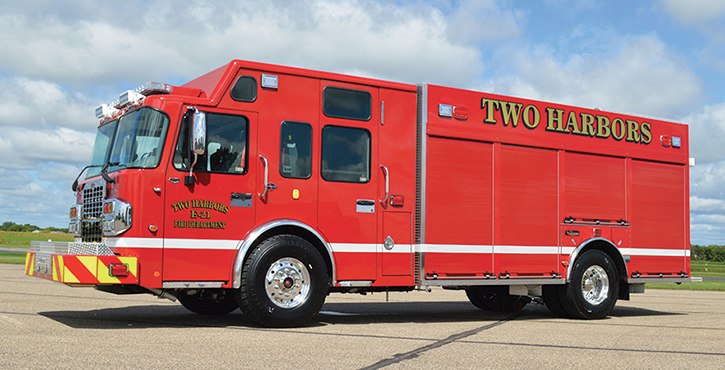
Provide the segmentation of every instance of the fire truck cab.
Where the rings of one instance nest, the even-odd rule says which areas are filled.
[[[643,292],[646,281],[692,281],[689,270],[688,142],[686,125],[427,84],[412,85],[236,60],[179,87],[155,82],[121,94],[119,100],[96,109],[100,122],[91,160],[84,177],[73,185],[78,203],[70,208],[70,231],[77,239],[64,250],[39,248],[27,254],[26,274],[118,294],[149,293],[178,300],[189,310],[203,314],[225,314],[239,308],[254,321],[266,326],[294,326],[306,323],[318,312],[330,292],[406,291],[434,286],[464,290],[471,302],[482,309],[519,310],[531,300],[544,301],[555,315],[578,318],[603,318],[619,299],[629,299],[629,292]]]

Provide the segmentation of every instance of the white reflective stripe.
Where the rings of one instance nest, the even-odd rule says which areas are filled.
[[[150,238],[105,238],[106,245],[112,248],[158,248],[193,249],[237,250],[242,241],[236,240],[195,239],[172,239]]]
[[[422,252],[427,253],[474,253],[489,254],[493,252],[493,247],[490,245],[464,245],[442,244],[423,244],[421,250]]]
[[[505,246],[494,246],[494,253],[507,254],[552,254],[556,255],[559,254],[559,246],[511,246],[507,245]]]
[[[561,252],[562,254],[569,255],[573,253],[576,248],[572,247],[562,247]]]
[[[346,252],[369,253],[376,253],[376,244],[364,243],[330,243],[330,246],[333,252]]]
[[[622,255],[639,256],[649,256],[672,257],[690,257],[690,250],[678,249],[665,249],[643,248],[621,248]]]
[[[122,237],[118,238],[105,238],[104,240],[107,246],[111,248],[115,248],[119,247],[124,248],[162,248],[164,240],[161,238],[135,238]]]
[[[227,250],[237,250],[242,241],[236,240],[226,240],[204,239],[167,239],[166,238],[164,248],[183,249],[204,249]]]

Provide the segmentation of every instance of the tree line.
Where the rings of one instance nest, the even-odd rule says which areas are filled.
[[[62,228],[50,227],[42,228],[38,226],[29,224],[17,224],[13,222],[7,221],[0,224],[0,230],[4,231],[15,232],[32,232],[37,230],[45,232],[54,232],[54,231],[66,233],[68,232],[68,228]]]
[[[702,246],[693,244],[691,247],[691,259],[694,260],[710,261],[721,262],[725,262],[725,245],[714,245]]]

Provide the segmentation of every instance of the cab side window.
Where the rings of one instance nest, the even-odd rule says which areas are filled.
[[[205,154],[198,157],[193,172],[203,172],[240,174],[246,173],[248,161],[248,121],[246,117],[226,114],[210,113],[206,112],[207,138]],[[190,137],[189,128],[192,114],[188,113],[183,117],[174,157],[174,166],[177,170],[189,171],[194,159],[190,151]]]
[[[356,90],[327,86],[323,92],[323,113],[329,117],[367,121],[371,119],[372,111],[372,97],[369,92],[361,90]]]
[[[282,123],[280,133],[280,162],[279,167],[280,175],[287,178],[307,179],[311,176],[312,154],[312,126],[306,123],[292,122],[286,121]]]
[[[370,178],[371,144],[371,135],[368,130],[357,128],[334,126],[327,126],[322,129],[322,152],[321,173],[324,180],[337,182],[367,183]]]

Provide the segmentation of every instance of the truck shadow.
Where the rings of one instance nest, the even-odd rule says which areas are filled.
[[[567,320],[555,318],[543,305],[530,304],[519,314],[491,312],[478,309],[468,302],[396,302],[380,303],[327,303],[307,327],[331,325],[355,325],[375,323],[432,323],[498,321],[512,319],[517,321],[526,320]],[[238,310],[223,316],[212,316],[193,314],[180,306],[158,305],[143,305],[85,311],[45,311],[37,314],[72,328],[81,329],[127,329],[203,327],[218,328],[261,329],[258,325],[248,319]],[[665,316],[681,314],[629,307],[615,307],[609,317]]]

